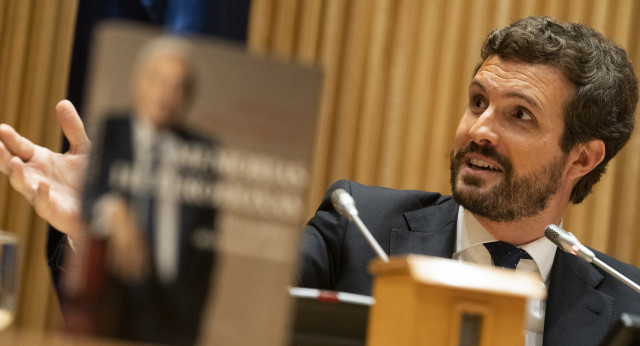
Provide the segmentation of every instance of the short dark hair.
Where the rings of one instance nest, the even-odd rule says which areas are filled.
[[[481,48],[481,55],[484,62],[491,55],[515,58],[526,62],[549,64],[559,69],[576,87],[575,93],[565,106],[564,119],[565,128],[560,144],[563,151],[567,153],[577,144],[600,138],[605,144],[605,156],[602,162],[580,179],[573,189],[570,197],[571,203],[578,204],[591,192],[592,186],[600,180],[607,164],[629,140],[635,124],[635,110],[638,99],[638,83],[631,64],[625,51],[615,43],[591,28],[577,23],[560,23],[548,17],[528,17],[519,20],[504,28],[492,31]]]

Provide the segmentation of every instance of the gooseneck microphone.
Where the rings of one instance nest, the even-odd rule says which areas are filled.
[[[571,253],[592,264],[596,257],[594,253],[589,249],[578,241],[578,239],[571,233],[552,223],[545,228],[545,236],[564,251]]]
[[[358,211],[355,206],[355,202],[351,195],[344,190],[345,189],[338,188],[331,193],[331,200],[334,207],[338,212],[356,224],[356,225],[380,259],[386,262],[390,262],[387,255],[361,220],[358,215]]]
[[[566,231],[557,225],[552,224],[545,227],[545,236],[565,252],[571,253],[584,260],[595,265],[613,276],[639,293],[640,293],[640,286],[605,263],[598,259],[592,251],[578,241],[578,239],[570,232]]]

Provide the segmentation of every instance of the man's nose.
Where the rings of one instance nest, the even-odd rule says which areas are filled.
[[[498,145],[500,129],[499,128],[499,120],[495,111],[493,108],[487,108],[482,114],[475,119],[469,131],[469,135],[470,139],[480,145],[491,145],[495,146]]]

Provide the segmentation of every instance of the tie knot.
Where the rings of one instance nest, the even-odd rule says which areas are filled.
[[[507,243],[499,241],[495,242],[491,242],[482,244],[486,247],[490,254],[494,265],[499,267],[515,269],[518,263],[521,258],[528,259],[532,259],[530,255],[524,250]]]

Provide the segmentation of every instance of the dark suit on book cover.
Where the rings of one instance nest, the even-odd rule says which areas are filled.
[[[181,202],[179,206],[179,226],[178,265],[177,276],[169,282],[164,282],[158,278],[156,268],[152,264],[149,278],[138,282],[126,282],[106,272],[105,286],[103,291],[111,305],[106,308],[113,311],[104,315],[115,314],[117,322],[109,327],[114,329],[108,333],[124,338],[154,342],[176,344],[193,343],[197,335],[201,315],[206,305],[210,279],[214,261],[214,254],[211,248],[198,246],[194,232],[213,232],[216,213],[212,206]],[[117,193],[134,206],[136,197],[130,190],[111,187],[109,179],[110,167],[115,164],[133,164],[134,145],[133,118],[128,116],[108,117],[103,127],[104,131],[94,151],[84,194],[84,207],[88,218],[91,218],[92,208],[101,197],[108,193]],[[183,143],[199,145],[213,148],[213,143],[180,129],[172,129],[172,133]],[[193,170],[188,167],[178,167],[176,174],[180,177],[193,176],[212,182],[215,178],[212,171]],[[152,222],[145,229],[149,242],[154,243],[156,234]],[[151,209],[154,208],[156,198],[152,195],[150,199]],[[151,252],[150,257],[154,259],[153,246],[150,246]]]

